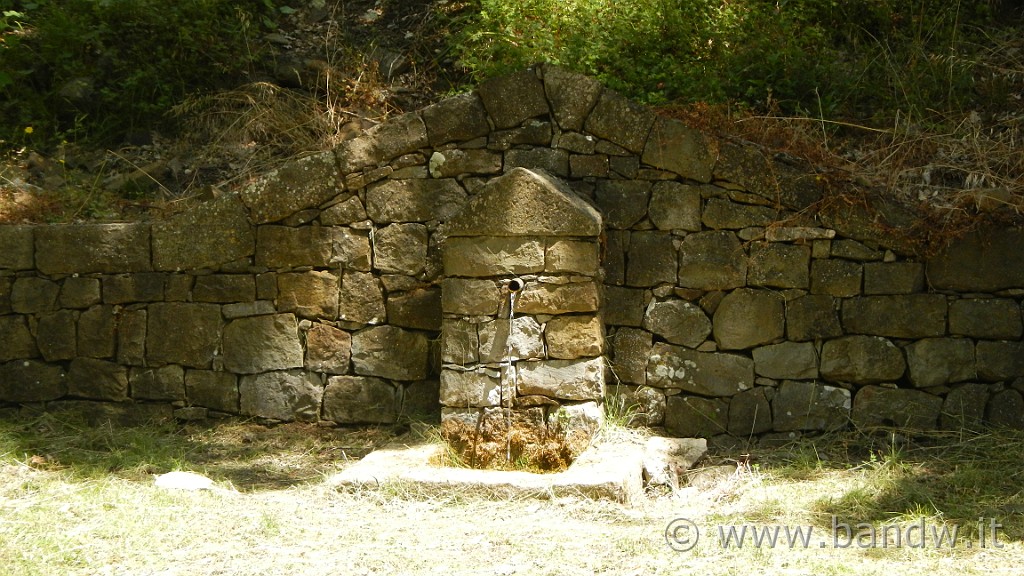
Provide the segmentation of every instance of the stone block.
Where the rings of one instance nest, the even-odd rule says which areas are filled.
[[[330,206],[322,210],[320,216],[320,223],[326,226],[345,226],[359,222],[366,221],[368,217],[364,206],[358,195],[353,194],[345,199]]]
[[[931,287],[937,290],[947,290],[963,292],[995,292],[1003,289],[1024,287],[1024,251],[1020,250],[1024,242],[1024,228],[1002,228],[993,226],[974,231],[955,241],[939,254],[927,261],[927,276]]]
[[[77,328],[78,339],[77,348],[78,355],[96,358],[113,358],[116,352],[118,323],[119,319],[114,306],[102,305],[90,307],[79,316]]]
[[[534,119],[526,121],[522,126],[506,130],[495,130],[488,136],[487,148],[491,150],[507,150],[521,145],[532,146],[550,146],[552,142],[552,126],[551,122]]]
[[[419,113],[414,112],[391,118],[367,131],[367,136],[371,137],[374,163],[388,162],[407,153],[411,153],[429,146],[427,130],[423,119]]]
[[[163,301],[165,297],[165,285],[167,278],[164,273],[137,273],[131,274],[108,275],[102,278],[102,288],[103,302],[107,304],[122,304],[138,302],[150,302]]]
[[[502,299],[502,294],[497,282],[491,280],[477,279],[445,278],[442,283],[442,309],[444,313],[468,316],[493,316],[497,315]]]
[[[701,199],[699,187],[673,182],[658,182],[652,187],[648,213],[652,223],[660,230],[682,230],[696,232],[701,231]]]
[[[962,299],[951,302],[949,309],[949,328],[950,334],[990,340],[1015,340],[1020,338],[1024,330],[1020,312],[1020,306],[1015,300],[999,298],[990,299]]]
[[[424,330],[437,331],[441,329],[442,316],[441,299],[441,289],[435,288],[423,288],[401,293],[389,294],[386,303],[387,318],[389,324],[401,327]]]
[[[856,262],[842,259],[816,259],[811,264],[811,279],[810,288],[812,294],[823,294],[838,297],[852,297],[861,295],[862,271],[862,265]]]
[[[571,131],[578,131],[582,130],[584,123],[600,96],[603,88],[599,82],[589,77],[568,71],[567,69],[552,65],[544,65],[542,71],[546,94],[551,106],[553,115],[562,130]]]
[[[986,408],[990,395],[987,385],[975,383],[970,383],[955,387],[947,394],[944,400],[940,417],[940,427],[945,430],[966,431],[981,431],[984,424]]]
[[[516,168],[544,171],[555,176],[566,177],[570,176],[570,166],[569,153],[565,150],[546,148],[535,148],[531,149],[511,149],[504,153],[504,168],[506,172]]]
[[[375,275],[356,271],[345,271],[342,278],[342,283],[338,295],[338,319],[363,324],[374,324],[383,322],[386,316],[386,310],[384,298],[379,281]]]
[[[843,428],[849,422],[851,406],[851,396],[849,391],[842,388],[801,381],[785,381],[780,386],[772,402],[773,410],[773,426],[776,431],[784,432],[797,430],[808,431],[825,431]]]
[[[446,221],[459,212],[466,202],[468,195],[455,179],[446,178],[442,179],[422,179],[386,180],[368,187],[366,195],[367,213],[376,224],[386,224],[394,222],[426,222],[434,220]]]
[[[392,224],[377,230],[373,237],[374,266],[383,273],[396,273],[414,276],[420,274],[426,267],[428,233],[425,225],[420,224]]]
[[[150,252],[150,226],[145,223],[127,224],[86,224],[41,226],[35,229],[36,257],[36,268],[46,275],[151,271]]]
[[[0,364],[0,402],[26,403],[51,401],[66,396],[68,389],[68,385],[63,368],[59,365],[49,364],[33,360],[25,360],[19,359],[13,361]]]
[[[601,154],[594,154],[584,155],[574,154],[569,157],[569,175],[573,178],[607,178],[610,170],[608,156]]]
[[[609,286],[622,286],[625,282],[625,268],[626,264],[625,255],[629,245],[630,232],[622,230],[608,230],[605,234],[601,265],[604,272],[605,284]]]
[[[59,297],[59,303],[61,307],[78,309],[87,308],[101,302],[101,295],[100,280],[96,278],[80,277],[72,276],[63,280]]]
[[[147,322],[148,312],[144,309],[122,311],[117,328],[117,362],[122,365],[135,366],[145,364],[145,353]]]
[[[260,226],[257,231],[256,264],[263,267],[283,269],[307,266],[326,267],[331,263],[332,253],[331,229],[318,226],[289,227],[285,226]]]
[[[727,432],[729,407],[728,403],[721,399],[705,398],[679,395],[668,397],[666,402],[665,423],[666,431],[673,436],[689,438],[694,437],[707,438]]]
[[[635,180],[602,180],[597,183],[595,194],[596,203],[603,213],[606,226],[615,229],[629,229],[646,216],[650,199],[652,185],[649,181]]]
[[[737,203],[723,198],[710,198],[704,208],[702,219],[703,225],[714,230],[725,229],[737,230],[750,227],[764,227],[782,219],[783,215],[770,207]]]
[[[185,400],[184,370],[180,366],[174,365],[167,365],[159,368],[141,367],[132,368],[129,374],[129,382],[132,398],[138,400],[172,401]]]
[[[882,426],[921,430],[936,429],[943,402],[942,398],[920,390],[886,388],[879,386],[866,386],[858,390],[854,398],[851,416],[854,425],[860,428],[866,428]]]
[[[597,241],[584,241],[569,239],[553,238],[548,240],[544,256],[544,273],[572,273],[590,276],[597,276],[600,269],[599,257],[600,245]]]
[[[986,418],[989,425],[994,428],[1024,430],[1024,398],[1016,389],[998,391],[992,395],[987,405]]]
[[[591,315],[567,315],[553,318],[547,323],[544,333],[544,339],[547,345],[548,357],[558,359],[571,359],[600,356],[604,350],[604,329],[599,317]]]
[[[521,361],[516,364],[518,395],[540,395],[558,399],[575,401],[602,400],[605,394],[605,383],[604,378],[605,364],[603,358],[581,360],[561,360]]]
[[[653,339],[651,334],[644,330],[628,328],[619,328],[612,338],[612,350],[613,354],[612,369],[619,382],[642,385],[646,384],[646,373],[648,361],[653,347]]]
[[[678,284],[683,287],[704,290],[728,290],[745,285],[748,265],[747,257],[739,240],[734,233],[725,231],[701,232],[688,235],[684,238],[679,253]]]
[[[513,74],[492,78],[480,85],[479,92],[483,104],[496,128],[501,129],[515,127],[530,118],[549,115],[548,103],[545,95],[544,86],[534,70],[525,70]]]
[[[755,348],[752,352],[756,375],[774,379],[813,380],[819,376],[817,351],[813,343],[807,342],[783,342],[778,344]]]
[[[903,352],[887,339],[878,337],[854,335],[829,340],[823,344],[820,367],[821,377],[829,381],[854,383],[858,385],[898,381],[904,375],[906,368]]]
[[[705,396],[731,396],[753,387],[754,379],[754,362],[749,358],[732,354],[699,352],[682,347],[656,342],[649,358],[646,379],[648,385],[661,388],[678,388],[684,391]]]
[[[446,319],[442,320],[441,335],[441,351],[442,363],[462,366],[478,362],[479,356],[479,341],[477,324],[459,319]]]
[[[238,413],[240,409],[239,402],[239,392],[237,376],[227,372],[219,372],[203,370],[188,370],[185,374],[185,384],[186,398],[188,403],[227,413]]]
[[[669,300],[660,302],[652,301],[647,308],[643,322],[643,327],[666,340],[670,343],[695,348],[702,344],[710,334],[712,329],[712,324],[705,313],[699,306],[680,300]]]
[[[805,246],[771,242],[756,242],[751,245],[747,278],[748,285],[766,287],[808,289],[810,284],[809,273],[811,258],[811,250],[809,246]]]
[[[618,326],[630,326],[637,327],[641,326],[645,315],[644,296],[644,290],[605,285],[604,290],[605,302],[604,321],[607,325]]]
[[[621,146],[634,153],[642,153],[655,120],[655,114],[648,108],[640,105],[610,90],[605,88],[583,126],[587,132]]]
[[[608,418],[623,421],[630,426],[660,426],[664,423],[666,404],[666,398],[662,390],[641,386],[632,386],[616,385],[608,387],[605,400],[606,414]]]
[[[626,271],[626,284],[632,286],[655,286],[659,284],[675,284],[677,277],[677,254],[673,237],[670,233],[658,231],[637,231],[631,233],[631,240],[628,255]]]
[[[678,121],[658,116],[652,127],[643,152],[642,161],[646,164],[675,173],[687,179],[702,182],[711,182],[714,165],[718,158],[718,144],[712,137],[691,128]]]
[[[323,398],[323,419],[343,424],[391,424],[396,422],[401,398],[400,391],[392,384],[379,378],[350,376],[333,376],[328,379]]]
[[[426,129],[430,145],[435,147],[448,142],[470,140],[474,138],[487,135],[490,130],[485,109],[477,93],[471,92],[447,99],[423,109],[422,116]]]
[[[19,315],[0,316],[0,342],[5,343],[0,348],[0,362],[10,360],[32,358],[38,356],[39,352],[34,338],[28,327],[27,317]]]
[[[301,370],[291,370],[242,376],[239,385],[240,412],[244,415],[283,421],[293,421],[314,422],[319,419],[324,387],[318,376]]]
[[[75,358],[70,364],[67,375],[67,391],[69,395],[89,399],[111,401],[124,401],[128,399],[128,376],[127,369],[112,362],[91,358]]]
[[[909,380],[914,387],[921,388],[944,385],[976,379],[975,350],[974,342],[967,339],[941,338],[932,338],[915,341],[905,347],[907,360]]]
[[[60,285],[50,279],[29,276],[27,277],[19,277],[14,280],[11,290],[10,297],[11,307],[14,312],[20,314],[33,314],[53,311],[57,309],[57,301],[60,290]]]
[[[832,242],[831,247],[831,257],[864,262],[869,261],[878,261],[883,259],[884,255],[883,251],[868,247],[862,243],[852,239],[837,239]]]
[[[484,363],[496,363],[508,361],[510,359],[535,359],[544,357],[544,339],[542,326],[531,316],[520,316],[512,320],[511,325],[507,317],[482,323],[477,326],[479,342],[479,362]]]
[[[184,212],[154,222],[152,229],[153,268],[157,270],[173,271],[203,268],[213,268],[253,256],[255,248],[255,233],[246,208],[238,195],[225,195]]]
[[[774,342],[783,337],[785,328],[784,305],[782,296],[772,291],[741,288],[726,295],[718,306],[713,317],[713,336],[721,349],[744,349]]]
[[[732,435],[739,437],[749,437],[773,430],[771,406],[763,388],[757,386],[756,388],[742,392],[732,397],[729,404],[728,423],[728,432]]]
[[[372,266],[372,255],[370,239],[368,232],[338,227],[328,228],[328,235],[330,236],[332,245],[330,263],[347,270],[354,270],[369,272]]]
[[[545,242],[543,238],[525,237],[488,237],[460,237],[450,238],[445,242],[442,253],[445,274],[449,276],[459,276],[480,277],[535,273],[543,271],[545,267]]]
[[[45,360],[51,361],[69,360],[77,356],[77,313],[70,310],[59,310],[59,311],[40,316],[36,327],[39,351]]]
[[[193,289],[193,297],[195,301],[202,302],[230,303],[243,302],[251,302],[255,300],[256,293],[255,276],[236,274],[237,275],[214,274],[216,275],[200,276],[196,277]]]
[[[147,361],[156,365],[167,363],[172,363],[194,368],[209,368],[220,347],[222,324],[220,306],[211,304],[173,303],[156,303],[149,306],[148,313],[146,335],[146,351]]]
[[[977,342],[975,352],[978,379],[985,381],[1006,381],[1024,376],[1024,342],[1008,341],[987,341],[983,340]]]
[[[848,333],[863,334],[912,339],[945,336],[947,307],[946,296],[939,294],[912,294],[914,295],[870,296],[849,299],[844,302],[842,308],[842,324]]]
[[[301,367],[304,365],[303,353],[298,334],[298,327],[295,316],[291,314],[271,315],[240,318],[231,322],[224,328],[223,347],[223,359],[225,369],[233,373],[247,374]]]
[[[33,226],[25,225],[14,225],[6,224],[0,227],[0,269],[15,270],[28,270],[35,267],[34,249]]]
[[[589,312],[597,312],[600,308],[600,295],[598,285],[595,280],[588,282],[576,282],[565,284],[556,284],[541,282],[527,282],[516,302],[515,311],[526,314],[555,314]],[[446,305],[445,312],[450,311]]]
[[[787,337],[794,341],[805,341],[825,339],[841,336],[843,332],[837,308],[837,300],[831,296],[825,295],[806,295],[786,303],[786,315]]]
[[[429,342],[424,334],[405,330],[391,326],[377,326],[360,330],[353,335],[352,344],[352,361],[357,375],[374,376],[395,380],[422,380],[427,377],[429,362]]]
[[[864,295],[909,294],[924,291],[924,264],[914,262],[895,262],[891,263],[873,262],[864,265]]]
[[[300,273],[286,273],[278,275],[278,296],[276,302],[278,311],[285,312],[292,312],[301,317],[314,319],[319,318],[333,319],[338,317],[339,308],[338,299],[340,283],[340,278],[328,271],[311,271]]]
[[[437,151],[432,154],[429,161],[429,175],[434,178],[449,178],[461,176],[468,174],[498,174],[502,172],[504,156],[499,152],[482,149],[461,150],[463,149],[455,149]]]
[[[441,374],[440,387],[440,401],[443,406],[455,408],[471,408],[505,406],[510,405],[514,392],[507,382],[503,382],[498,370],[485,368],[478,368],[470,371],[452,370],[443,370]]]
[[[322,205],[340,192],[342,188],[337,157],[332,150],[318,153],[285,163],[279,168],[272,170],[256,181],[242,188],[240,195],[242,201],[249,211],[253,223],[262,224],[279,221],[301,210]]]
[[[347,332],[326,324],[314,323],[305,333],[306,350],[304,367],[311,371],[332,374],[344,374],[348,372],[351,354],[351,335]]]

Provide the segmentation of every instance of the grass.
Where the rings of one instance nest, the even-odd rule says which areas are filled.
[[[228,422],[215,427],[86,428],[48,416],[0,421],[0,543],[0,574],[222,574],[554,574],[860,574],[1001,573],[1024,560],[1020,455],[1024,434],[1004,431],[962,436],[943,434],[915,438],[851,433],[808,439],[781,448],[752,449],[753,462],[705,489],[685,487],[674,495],[655,495],[629,509],[603,502],[564,498],[548,500],[489,499],[456,490],[426,492],[396,485],[355,492],[335,492],[324,479],[395,435],[391,429],[350,430],[287,425],[270,428],[246,422]],[[924,521],[930,526],[962,526],[958,547],[818,548],[818,541],[830,543],[833,515],[840,524],[909,527]],[[776,525],[807,526],[816,531],[809,547],[721,546],[717,526],[746,525],[762,530]],[[153,485],[152,475],[176,469],[205,473],[225,490],[193,492],[160,490]],[[693,520],[702,533],[695,549],[677,553],[665,543],[665,526],[681,516]],[[1002,523],[1000,548],[979,546],[975,534],[979,517]]]

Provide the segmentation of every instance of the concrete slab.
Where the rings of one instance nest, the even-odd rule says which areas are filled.
[[[608,500],[628,504],[643,497],[642,477],[644,445],[636,443],[597,442],[582,453],[567,470],[558,473],[544,474],[514,471],[500,471],[436,466],[444,446],[433,444],[392,445],[371,453],[354,465],[328,479],[328,483],[340,490],[384,488],[390,486],[406,486],[424,490],[458,490],[495,498],[545,498],[573,496]]]

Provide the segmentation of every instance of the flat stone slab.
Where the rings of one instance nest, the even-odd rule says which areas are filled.
[[[438,444],[392,445],[371,453],[354,465],[328,479],[328,483],[339,490],[352,489],[373,489],[390,485],[413,485],[422,489],[452,490],[457,489],[497,498],[531,497],[542,498],[573,496],[609,500],[625,504],[638,500],[643,496],[642,474],[644,450],[642,444],[597,442],[588,448],[563,472],[544,474],[516,471],[502,471],[444,467],[435,465],[444,447]]]

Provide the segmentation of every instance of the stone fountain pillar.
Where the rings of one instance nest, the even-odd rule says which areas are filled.
[[[445,277],[442,287],[441,382],[442,430],[451,441],[462,443],[474,465],[503,467],[502,457],[542,468],[562,466],[589,443],[590,438],[602,422],[605,387],[604,333],[601,317],[600,237],[602,226],[600,214],[562,182],[546,173],[517,168],[485,185],[458,215],[445,225],[442,251]]]

